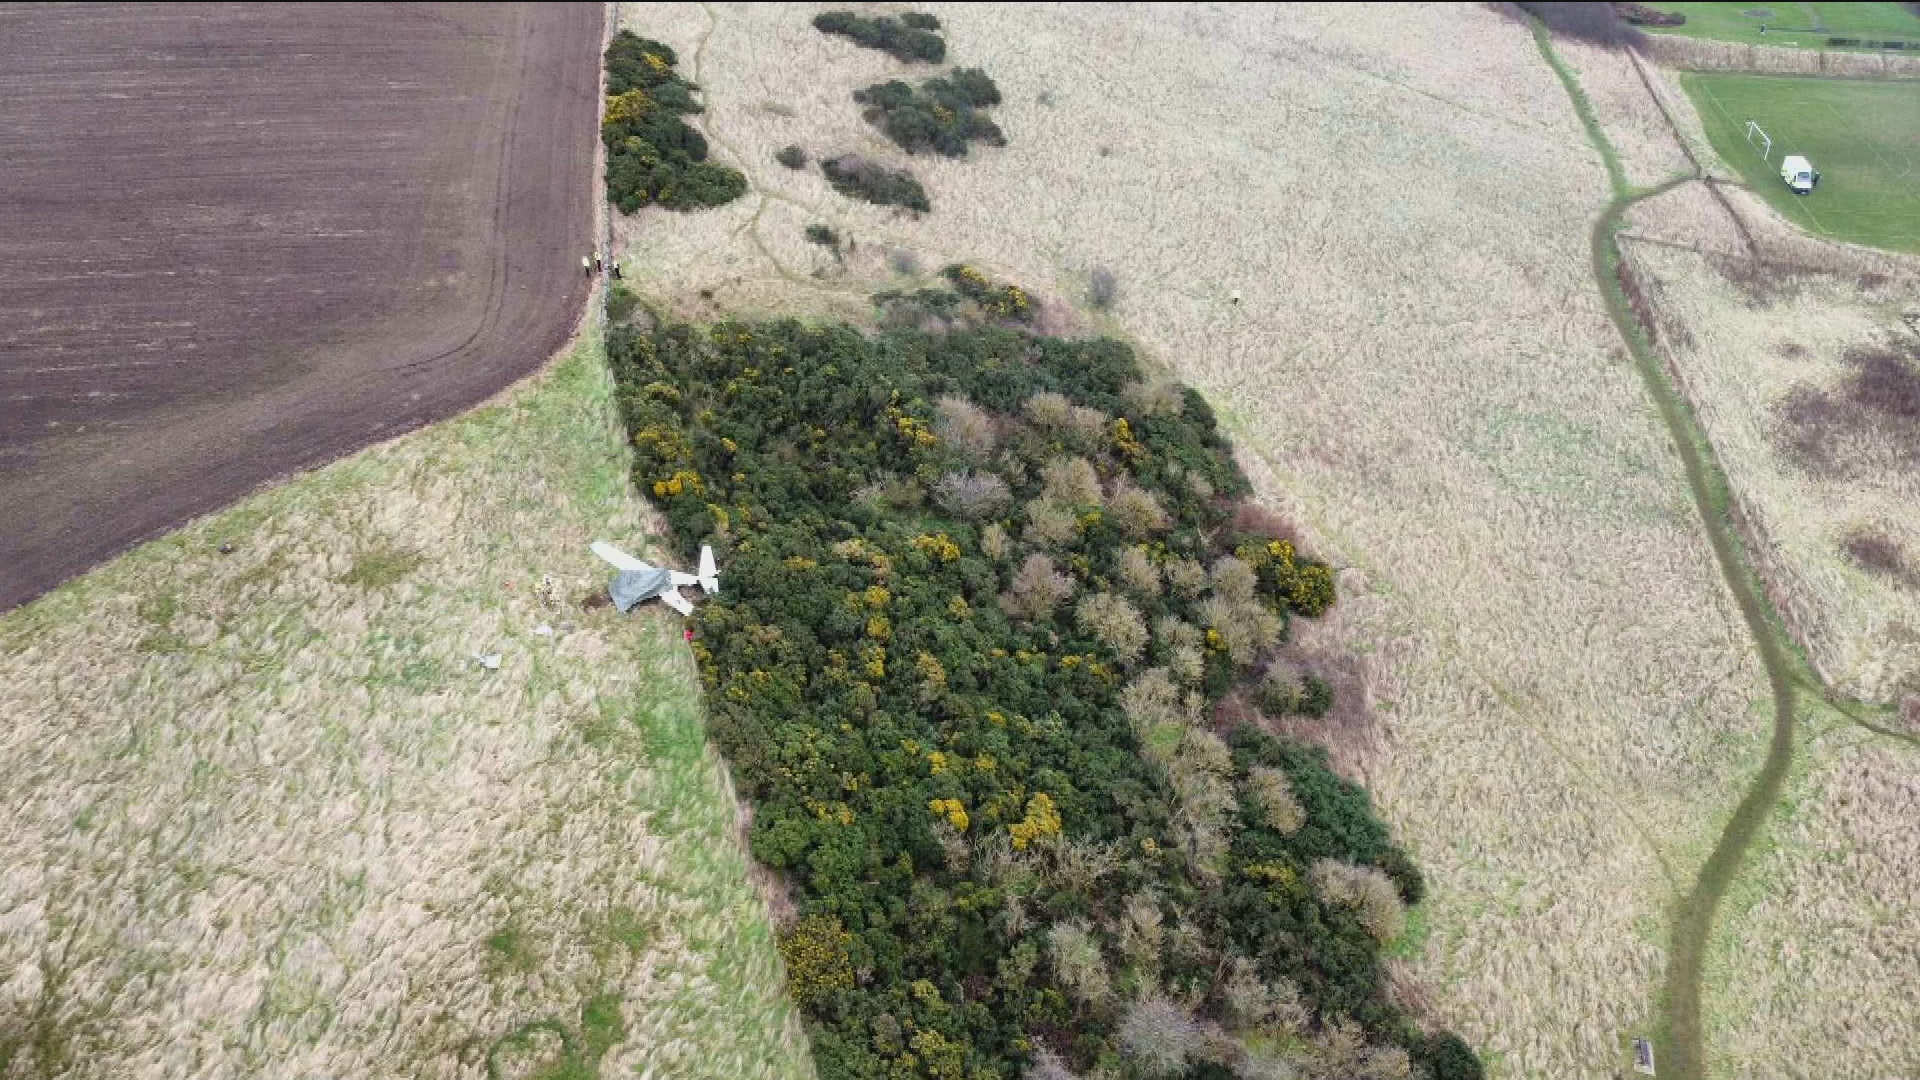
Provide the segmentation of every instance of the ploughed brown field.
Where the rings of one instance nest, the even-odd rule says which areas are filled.
[[[473,405],[535,368],[568,339],[587,291],[579,257],[591,247],[593,157],[603,8],[596,4],[219,6],[220,5],[0,5],[0,611],[19,604],[117,552],[276,478]]]

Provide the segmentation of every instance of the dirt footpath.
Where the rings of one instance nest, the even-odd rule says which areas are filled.
[[[590,248],[601,4],[219,6],[171,5],[0,5],[0,611],[18,605],[113,554],[275,479],[473,405],[532,370],[565,341],[587,293],[579,256]]]

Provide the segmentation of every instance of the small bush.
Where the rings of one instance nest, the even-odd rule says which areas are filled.
[[[1143,547],[1123,547],[1116,558],[1115,574],[1119,581],[1128,589],[1140,597],[1151,599],[1160,595],[1162,587],[1160,569]]]
[[[639,304],[639,297],[623,285],[616,283],[611,288],[606,299],[606,311],[609,319],[616,323],[626,322],[637,308]]]
[[[1256,688],[1256,703],[1261,710],[1270,716],[1283,716],[1294,714],[1298,709],[1302,699],[1302,683],[1298,672],[1289,664],[1283,661],[1276,661],[1262,677]]]
[[[1079,999],[1093,1005],[1104,1004],[1111,996],[1109,971],[1098,941],[1083,922],[1069,921],[1055,924],[1049,931],[1049,946],[1054,970],[1061,983]]]
[[[1415,1058],[1424,1064],[1434,1080],[1484,1080],[1484,1068],[1471,1049],[1459,1036],[1451,1032],[1442,1032],[1424,1038],[1414,1049]]]
[[[926,86],[937,99],[945,99],[950,94],[959,101],[977,108],[1001,104],[1002,96],[996,84],[980,68],[956,68],[943,80],[933,80]]]
[[[1144,540],[1165,532],[1172,524],[1172,519],[1153,492],[1127,484],[1121,484],[1108,501],[1108,512],[1115,524],[1128,539]]]
[[[1130,1004],[1114,1038],[1143,1078],[1154,1080],[1183,1074],[1189,1063],[1200,1056],[1206,1044],[1206,1030],[1188,1011],[1161,997],[1155,996]]]
[[[854,974],[848,952],[852,936],[846,932],[838,918],[821,915],[809,915],[780,937],[779,945],[788,978],[788,989],[795,1002],[803,1007],[854,985]]]
[[[944,62],[947,44],[937,32],[939,24],[935,16],[913,13],[898,17],[883,16],[868,18],[846,11],[833,11],[816,16],[812,24],[821,32],[847,38],[859,46],[884,51],[904,63],[921,62],[935,64]]]
[[[933,495],[935,504],[954,517],[968,521],[984,521],[997,517],[1006,511],[1013,498],[1004,480],[991,473],[956,472],[947,474],[934,484]]]
[[[1096,266],[1091,273],[1089,281],[1089,302],[1095,309],[1103,311],[1110,310],[1118,298],[1118,284],[1116,276],[1112,270],[1103,266]]]
[[[1034,308],[1031,297],[1017,285],[996,283],[974,268],[961,264],[954,264],[943,268],[942,273],[954,286],[959,293],[971,300],[984,311],[992,315],[1024,323],[1033,320]]]
[[[1022,534],[1023,539],[1034,546],[1050,550],[1061,550],[1071,547],[1080,537],[1080,520],[1073,510],[1047,499],[1036,499],[1026,506],[1027,524]]]
[[[945,77],[928,80],[916,89],[898,79],[873,85],[855,93],[855,101],[868,106],[863,117],[911,154],[929,150],[951,157],[965,157],[972,142],[998,147],[1007,144],[1003,131],[979,110],[1000,102],[1001,94],[991,78],[978,68],[955,70]]]
[[[1052,391],[1043,391],[1030,397],[1022,407],[1026,419],[1048,438],[1072,449],[1085,449],[1097,442],[1105,430],[1109,418],[1097,409],[1075,404],[1063,395]],[[961,285],[961,291],[970,295],[977,293],[986,298],[982,306],[996,302],[989,281],[968,268],[948,267],[943,273]],[[1007,306],[1006,300],[996,306]]]
[[[671,47],[663,43],[641,38],[627,30],[615,35],[604,55],[607,78],[606,92],[609,98],[620,96],[633,89],[656,87],[674,80],[672,70],[677,64],[677,55]]]
[[[1005,559],[1013,550],[1013,542],[1003,526],[995,522],[981,530],[980,543],[983,554],[997,562]]]
[[[1305,811],[1292,789],[1284,771],[1270,766],[1255,766],[1248,772],[1247,791],[1265,826],[1283,835],[1290,835],[1298,831],[1305,822]]]
[[[806,151],[796,143],[783,148],[775,154],[776,161],[783,166],[792,170],[798,170],[804,168],[809,160]]]
[[[805,227],[805,234],[807,241],[814,244],[831,248],[837,252],[840,245],[840,236],[832,227],[822,224],[811,224]]]
[[[1245,562],[1235,556],[1227,555],[1216,559],[1209,570],[1210,589],[1214,595],[1235,604],[1254,602],[1259,582],[1256,572]]]
[[[1321,718],[1331,709],[1334,698],[1333,688],[1328,682],[1315,676],[1308,675],[1302,680],[1300,697],[1295,710],[1299,714],[1314,718]]]
[[[1020,570],[1014,577],[1007,592],[1001,595],[1000,608],[1011,617],[1036,620],[1050,617],[1055,609],[1072,595],[1075,585],[1074,579],[1056,569],[1052,559],[1042,554],[1032,554],[1027,557]]]
[[[889,268],[897,275],[905,277],[913,277],[919,275],[921,268],[919,259],[912,251],[902,248],[893,248],[888,255]]]
[[[1081,457],[1068,457],[1051,460],[1041,470],[1041,498],[1064,506],[1082,508],[1099,508],[1103,500],[1099,476],[1092,463]]]
[[[954,395],[943,395],[935,401],[934,432],[944,443],[972,462],[984,463],[992,458],[997,448],[999,435],[995,421],[986,411],[964,398]]]
[[[1184,596],[1195,596],[1206,586],[1207,576],[1205,568],[1195,560],[1180,558],[1166,562],[1165,569],[1168,583],[1175,593]]]
[[[1239,1029],[1288,1035],[1304,1032],[1311,1020],[1311,1014],[1301,1002],[1298,988],[1285,978],[1271,983],[1261,980],[1258,967],[1244,958],[1236,958],[1231,974],[1222,991],[1229,1018]],[[1247,1073],[1248,1077],[1267,1075],[1260,1073]]]
[[[1140,657],[1149,641],[1146,625],[1137,608],[1117,594],[1103,592],[1086,597],[1076,606],[1075,617],[1080,628],[1113,651],[1122,663],[1130,664]]]
[[[931,208],[926,192],[918,180],[907,170],[893,170],[851,154],[822,161],[822,170],[830,184],[840,194],[880,205],[899,206],[917,213],[927,212]]]
[[[1364,927],[1382,944],[1394,941],[1405,931],[1405,909],[1397,886],[1385,873],[1373,867],[1359,866],[1325,858],[1314,861],[1310,873],[1316,893],[1331,906],[1353,910]]]

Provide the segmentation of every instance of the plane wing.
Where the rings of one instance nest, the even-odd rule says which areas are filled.
[[[679,593],[677,587],[669,587],[658,594],[658,598],[664,603],[683,616],[691,616],[693,609],[692,604]]]
[[[645,574],[654,571],[656,567],[634,557],[605,541],[596,541],[590,545],[590,550],[599,557],[622,572]]]
[[[696,578],[705,593],[710,595],[718,593],[718,571],[711,547],[703,545],[701,549]]]

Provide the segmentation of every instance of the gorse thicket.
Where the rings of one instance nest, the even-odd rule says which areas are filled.
[[[1017,1077],[1477,1077],[1479,1064],[1452,1035],[1422,1036],[1384,995],[1380,955],[1424,890],[1418,873],[1373,815],[1365,792],[1331,773],[1322,752],[1248,725],[1217,733],[1212,705],[1266,671],[1294,616],[1321,614],[1333,600],[1333,575],[1281,536],[1234,532],[1235,511],[1249,489],[1199,394],[1146,379],[1124,344],[1037,338],[1016,323],[1004,287],[956,267],[946,331],[897,326],[871,338],[850,327],[778,322],[614,329],[608,342],[642,489],[654,493],[683,556],[710,542],[720,552],[727,586],[694,619],[711,733],[753,806],[752,853],[785,877],[799,914],[780,936],[793,998],[805,1010],[820,1074],[829,1080],[1013,1080]]]
[[[861,46],[886,52],[905,63],[919,62],[937,64],[945,60],[946,42],[939,32],[940,24],[936,17],[919,13],[907,13],[897,18],[890,16],[865,17],[846,11],[833,11],[818,14],[812,24],[822,32],[846,38]]]
[[[972,141],[996,147],[1006,146],[1005,133],[981,110],[1000,103],[1002,95],[993,80],[978,68],[957,68],[945,76],[924,81],[917,89],[898,79],[872,85],[854,93],[855,101],[869,107],[862,112],[865,119],[910,154],[931,149],[947,157],[965,157]]]
[[[622,30],[606,50],[607,94],[601,132],[608,154],[606,173],[609,198],[622,212],[630,214],[651,203],[678,211],[720,205],[744,195],[748,186],[744,175],[735,169],[707,162],[708,148],[705,138],[682,119],[684,115],[702,111],[692,94],[697,88],[675,72],[677,59],[671,47]]]

